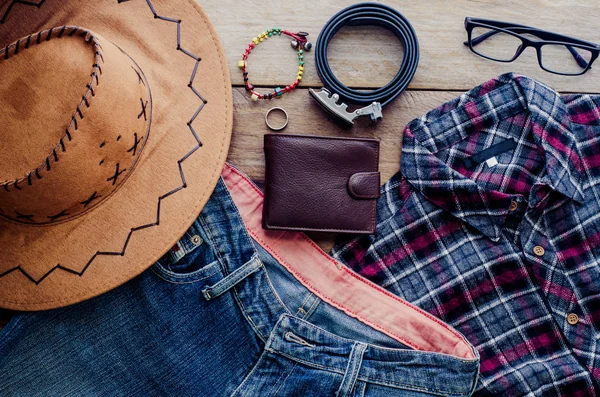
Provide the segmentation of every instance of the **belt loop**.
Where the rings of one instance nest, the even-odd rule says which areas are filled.
[[[262,266],[262,262],[255,256],[245,264],[212,286],[207,286],[202,291],[203,298],[208,301],[221,295],[245,279],[245,278],[259,270]]]
[[[351,352],[344,377],[340,386],[336,393],[336,397],[347,397],[351,395],[352,391],[355,387],[362,363],[364,354],[367,348],[367,345],[362,343],[355,343]]]

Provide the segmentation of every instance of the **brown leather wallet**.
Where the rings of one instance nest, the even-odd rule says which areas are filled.
[[[315,136],[276,134],[265,134],[264,139],[264,147],[266,162],[265,199],[263,211],[263,229],[270,229],[348,233],[374,233],[376,221],[376,201],[380,193],[380,176],[378,171],[379,153],[379,142],[373,139],[363,138],[342,138]]]

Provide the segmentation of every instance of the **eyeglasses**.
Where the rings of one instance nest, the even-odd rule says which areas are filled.
[[[536,49],[539,65],[543,70],[560,75],[581,75],[588,71],[600,53],[600,45],[595,44],[574,38],[518,24],[467,17],[464,21],[468,36],[468,41],[463,42],[475,53],[485,58],[501,62],[511,62],[518,58],[528,46]]]

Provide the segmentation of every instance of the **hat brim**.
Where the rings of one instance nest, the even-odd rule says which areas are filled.
[[[0,307],[16,310],[43,310],[65,306],[91,298],[123,284],[149,267],[175,244],[197,217],[210,196],[219,177],[228,152],[232,128],[232,93],[226,57],[213,27],[205,14],[194,0],[147,0],[129,1],[99,0],[92,2],[45,0],[39,7],[7,1],[0,5],[0,18],[4,16],[6,20],[0,26],[0,45],[6,45],[26,35],[56,26],[75,25],[95,31],[127,52],[143,71],[152,90],[152,122],[150,135],[136,168],[122,187],[100,205],[82,216],[61,224],[39,226],[25,225],[0,219]]]

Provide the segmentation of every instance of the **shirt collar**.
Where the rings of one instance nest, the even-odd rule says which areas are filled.
[[[409,123],[404,132],[401,169],[405,178],[430,201],[479,230],[494,241],[498,240],[512,201],[512,195],[498,191],[487,189],[476,181],[463,176],[436,157],[436,153],[460,141],[470,134],[493,125],[507,118],[529,110],[529,121],[534,143],[542,147],[545,153],[546,173],[534,184],[529,199],[529,205],[535,207],[544,197],[539,187],[547,186],[568,198],[580,202],[584,199],[582,184],[584,174],[581,156],[571,129],[568,109],[558,93],[546,86],[527,77],[510,73],[491,80]]]

